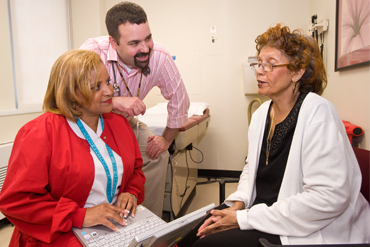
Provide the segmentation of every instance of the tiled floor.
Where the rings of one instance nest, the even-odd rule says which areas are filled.
[[[214,203],[218,206],[219,200],[219,187],[218,183],[210,183],[206,184],[198,184],[196,190],[196,194],[191,203],[187,211],[189,213],[194,211],[209,204]],[[3,222],[0,222],[0,247],[7,247],[13,230],[12,226],[8,224],[3,224]],[[237,187],[237,183],[226,184],[226,197],[231,193],[235,191]],[[199,179],[199,181],[207,181],[204,179]]]

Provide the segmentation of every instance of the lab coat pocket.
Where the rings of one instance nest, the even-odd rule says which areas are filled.
[[[26,247],[42,247],[43,243],[40,241],[36,239],[32,238],[28,239],[28,240],[26,244]]]

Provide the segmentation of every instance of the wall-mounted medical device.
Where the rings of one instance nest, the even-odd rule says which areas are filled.
[[[342,120],[343,123],[345,127],[345,129],[351,144],[352,144],[352,141],[353,137],[358,137],[364,134],[362,128],[349,122],[349,121]]]
[[[253,95],[258,94],[258,86],[255,74],[255,72],[251,69],[250,64],[253,63],[257,62],[257,58],[254,56],[250,56],[246,62],[242,63],[243,79],[243,90],[245,95]]]
[[[315,39],[319,46],[320,48],[322,58],[323,56],[324,45],[324,41],[325,35],[324,34],[328,29],[329,24],[329,20],[327,19],[326,18],[318,22],[317,20],[318,18],[316,14],[312,16],[311,17],[311,23],[308,28],[308,33]]]
[[[313,36],[315,35],[314,39],[315,38],[316,40],[316,32],[319,36],[322,33],[326,32],[328,29],[329,24],[329,20],[328,19],[324,19],[319,22],[317,22],[317,15],[313,15],[312,17],[311,15],[311,24],[308,29],[308,32],[312,34]]]

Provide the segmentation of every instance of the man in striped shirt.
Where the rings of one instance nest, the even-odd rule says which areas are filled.
[[[138,141],[143,159],[143,171],[146,177],[144,205],[159,216],[162,215],[166,173],[169,155],[167,150],[174,139],[179,128],[188,120],[189,98],[180,74],[168,51],[161,45],[153,41],[149,25],[145,11],[137,4],[129,2],[124,2],[114,5],[106,14],[106,24],[109,36],[88,39],[80,48],[94,51],[99,54],[108,71],[112,83],[117,85],[113,102],[113,109],[128,117],[131,125],[136,133],[137,121],[133,116],[145,113],[146,107],[143,100],[152,88],[157,86],[164,98],[168,100],[168,110],[167,125],[162,136],[155,136],[143,122],[139,121]]]

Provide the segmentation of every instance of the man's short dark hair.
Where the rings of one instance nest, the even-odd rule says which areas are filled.
[[[124,24],[128,22],[132,24],[141,24],[147,22],[147,17],[144,9],[140,6],[134,3],[125,1],[115,5],[107,12],[105,21],[107,29],[109,35],[112,36],[118,46],[119,44],[120,34],[118,28],[120,24]]]

